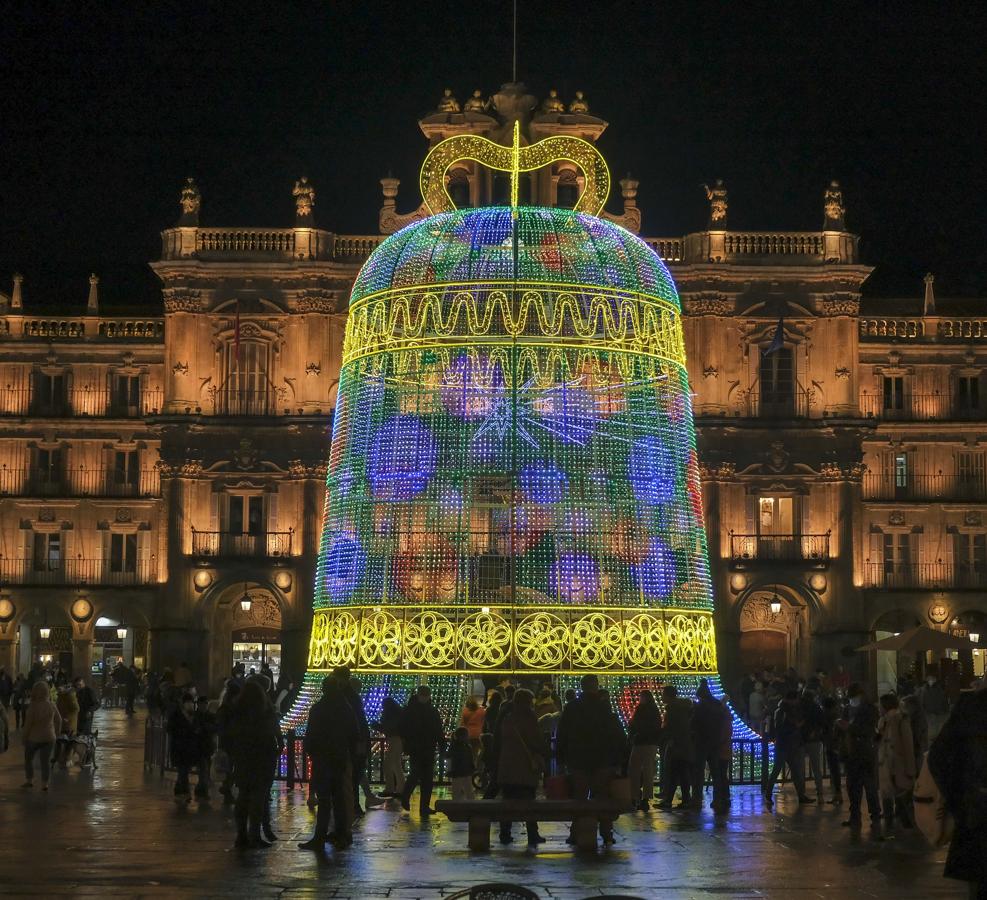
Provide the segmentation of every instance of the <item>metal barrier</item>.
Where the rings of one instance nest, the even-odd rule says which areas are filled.
[[[771,741],[751,739],[733,739],[729,782],[734,785],[761,785],[767,780],[773,759]],[[289,789],[309,782],[311,775],[311,762],[305,752],[303,739],[293,730],[285,732],[285,747],[279,762],[276,779],[285,782]],[[161,775],[172,770],[169,755],[169,743],[166,725],[163,720],[148,716],[145,726],[144,767],[149,770],[157,769]],[[368,770],[371,783],[377,785],[383,784],[383,761],[387,738],[378,737],[371,740]],[[436,786],[449,785],[449,780],[445,774],[445,760],[439,755],[436,762],[435,781]],[[660,782],[662,762],[658,759],[656,781]],[[824,755],[824,776],[829,777]],[[788,773],[783,771],[782,783],[788,780]]]

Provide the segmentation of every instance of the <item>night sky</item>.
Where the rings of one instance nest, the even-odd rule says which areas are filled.
[[[477,87],[489,94],[511,77],[510,2],[395,2],[387,3],[5,3],[1,6],[0,165],[0,291],[9,292],[11,272],[23,271],[28,309],[83,307],[91,270],[100,274],[103,303],[158,310],[157,283],[145,264],[159,254],[159,231],[177,221],[179,187],[187,175],[196,177],[203,195],[202,225],[289,226],[293,221],[292,183],[306,173],[317,187],[316,219],[323,228],[346,233],[376,233],[380,179],[389,170],[402,179],[399,212],[417,206],[417,169],[427,147],[415,124],[450,86],[461,102]],[[518,75],[540,99],[554,86],[566,102],[582,88],[593,112],[611,123],[600,144],[616,178],[629,171],[639,178],[644,234],[669,237],[704,227],[708,209],[700,184],[722,176],[730,191],[729,225],[734,228],[820,229],[823,188],[833,176],[843,182],[849,228],[860,234],[863,260],[877,268],[865,290],[876,296],[918,296],[924,271],[936,272],[938,296],[987,296],[987,74],[984,57],[987,17],[984,3],[574,3],[521,0]]]

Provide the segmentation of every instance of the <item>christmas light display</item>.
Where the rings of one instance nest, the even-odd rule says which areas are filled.
[[[625,717],[641,689],[672,683],[689,696],[704,677],[719,694],[713,612],[693,422],[677,291],[663,262],[645,243],[619,226],[575,209],[499,207],[454,210],[444,189],[444,174],[452,163],[465,157],[517,172],[565,157],[592,171],[584,197],[594,212],[601,208],[610,179],[596,149],[587,144],[519,146],[516,131],[513,149],[470,136],[438,143],[423,167],[423,195],[436,213],[385,239],[364,265],[351,294],[332,440],[326,513],[317,577],[308,676],[288,723],[300,725],[325,673],[345,664],[362,678],[372,718],[387,692],[401,700],[424,679],[450,721],[478,677],[551,680],[561,692],[589,671],[601,675]]]

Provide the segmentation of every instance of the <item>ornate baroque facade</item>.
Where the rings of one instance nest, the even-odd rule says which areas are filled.
[[[18,275],[0,302],[0,666],[24,669],[36,656],[50,656],[83,673],[116,656],[158,668],[187,661],[202,685],[214,686],[237,658],[257,665],[262,656],[297,675],[304,671],[328,449],[349,291],[361,264],[383,236],[336,234],[315,226],[315,190],[304,178],[295,184],[295,227],[220,229],[199,225],[201,198],[191,179],[182,190],[179,224],[163,232],[161,258],[151,264],[162,284],[163,314],[137,317],[101,313],[95,275],[84,312],[52,316],[34,311]],[[986,633],[987,522],[987,395],[981,400],[987,321],[969,301],[936,300],[930,275],[923,299],[875,300],[861,296],[870,269],[858,259],[857,238],[845,229],[843,197],[835,182],[824,191],[819,232],[730,231],[727,187],[717,181],[708,189],[709,227],[695,234],[645,239],[671,268],[683,300],[685,337],[700,449],[722,671],[728,683],[743,669],[765,663],[847,669],[883,682],[892,678],[892,661],[852,651],[873,636],[919,624]],[[430,145],[464,132],[507,143],[515,120],[528,140],[563,134],[595,141],[607,127],[580,94],[566,106],[553,92],[541,105],[519,86],[506,85],[487,102],[478,92],[461,107],[450,92],[419,124]],[[561,162],[523,180],[521,201],[571,207],[583,174]],[[460,206],[502,202],[505,184],[486,169],[467,163],[449,173],[448,191]],[[398,213],[399,181],[384,178],[381,234],[426,215],[424,208]],[[637,181],[620,180],[623,210],[606,216],[638,233]],[[962,653],[960,662],[982,669],[981,657]]]

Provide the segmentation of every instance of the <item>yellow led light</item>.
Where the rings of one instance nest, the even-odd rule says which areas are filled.
[[[591,606],[470,607],[466,606],[390,606],[374,608],[352,606],[315,611],[308,665],[310,671],[327,671],[342,664],[362,672],[402,672],[411,669],[422,672],[447,673],[478,671],[507,671],[516,673],[605,671],[610,674],[716,674],[716,653],[712,614],[702,610]]]
[[[574,207],[575,211],[598,215],[602,210],[609,195],[610,175],[603,157],[593,144],[579,138],[567,136],[552,136],[527,146],[520,146],[519,125],[515,122],[513,146],[505,146],[476,135],[456,135],[436,144],[425,158],[420,175],[420,184],[423,200],[430,214],[453,211],[456,207],[446,187],[448,170],[455,164],[467,160],[477,162],[494,170],[511,173],[511,205],[516,208],[518,204],[518,177],[520,173],[534,171],[556,162],[571,162],[583,171],[584,187]]]
[[[460,284],[452,297],[439,286],[383,292],[363,298],[350,309],[343,349],[344,366],[366,356],[411,349],[416,350],[483,344],[542,345],[549,341],[553,350],[586,348],[608,352],[625,352],[661,359],[685,369],[685,350],[681,319],[672,302],[644,294],[596,287],[582,289],[591,293],[588,304],[577,286],[520,282],[513,291],[496,284]]]

